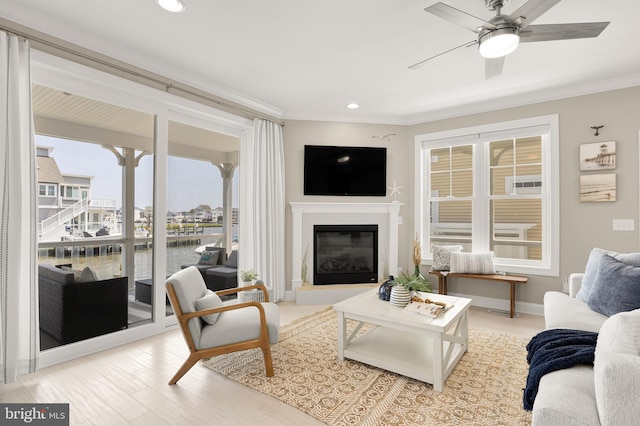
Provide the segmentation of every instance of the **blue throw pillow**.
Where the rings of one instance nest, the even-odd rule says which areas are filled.
[[[576,296],[577,299],[587,303],[589,299],[593,286],[598,266],[603,255],[607,254],[624,263],[634,266],[640,266],[640,253],[618,253],[614,251],[598,248],[594,248],[590,253],[580,288]]]
[[[610,316],[620,312],[625,312],[640,308],[640,267],[632,266],[620,261],[608,254],[604,254],[601,259],[598,266],[592,288],[587,303],[592,310]]]

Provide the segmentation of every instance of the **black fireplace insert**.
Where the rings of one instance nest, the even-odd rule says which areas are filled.
[[[314,284],[341,284],[378,283],[378,225],[314,225]]]

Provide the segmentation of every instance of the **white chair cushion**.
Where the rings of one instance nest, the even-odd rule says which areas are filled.
[[[240,309],[227,311],[220,314],[214,325],[206,325],[203,327],[200,340],[196,344],[198,349],[212,347],[222,346],[259,338],[260,334],[259,310],[255,307],[248,307]],[[262,303],[265,313],[267,324],[270,343],[274,344],[278,342],[279,324],[279,313],[278,306],[274,303]]]
[[[165,281],[165,286],[170,283],[173,285],[180,307],[183,313],[196,312],[195,301],[204,296],[207,290],[205,283],[198,269],[194,265],[175,273]],[[195,342],[199,341],[203,321],[199,318],[192,318],[189,322],[189,330]]]

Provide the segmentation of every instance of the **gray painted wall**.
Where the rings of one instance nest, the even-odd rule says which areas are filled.
[[[624,252],[639,251],[638,217],[639,201],[639,176],[640,86],[519,107],[409,126],[300,121],[287,121],[284,130],[285,155],[287,183],[286,194],[287,201],[368,202],[391,202],[392,197],[310,197],[302,195],[303,163],[303,145],[308,144],[384,146],[388,148],[387,180],[390,187],[394,181],[403,186],[399,200],[404,203],[401,212],[403,222],[399,231],[399,264],[405,269],[411,266],[411,250],[414,233],[414,137],[419,134],[558,113],[560,126],[560,277],[529,276],[529,282],[517,289],[517,301],[541,304],[545,292],[551,290],[562,291],[562,278],[570,273],[583,270],[591,248],[598,247]],[[580,203],[579,198],[579,145],[586,143],[610,141],[616,141],[617,169],[610,171],[617,174],[617,201],[602,203]],[[449,292],[503,299],[508,297],[507,286],[484,281],[450,280]],[[612,219],[634,219],[635,232],[612,231]],[[290,239],[291,215],[287,205],[287,260],[291,257]],[[391,141],[382,141],[371,137],[389,133],[397,133]],[[597,138],[590,126],[605,125]],[[287,289],[291,281],[291,265],[287,262]]]

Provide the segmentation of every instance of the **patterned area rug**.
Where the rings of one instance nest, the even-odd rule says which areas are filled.
[[[220,356],[205,361],[205,366],[253,389],[271,396],[300,410],[329,425],[530,425],[532,416],[522,408],[522,397],[527,375],[526,350],[527,339],[476,329],[469,330],[469,349],[446,380],[444,392],[435,392],[429,384],[349,360],[340,363],[337,358],[337,314],[331,308],[297,321],[280,329],[280,342],[272,347],[275,376],[269,379],[265,376],[262,352],[258,349]]]

